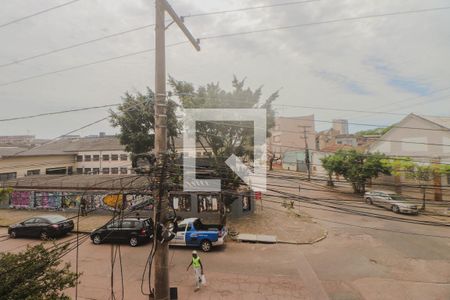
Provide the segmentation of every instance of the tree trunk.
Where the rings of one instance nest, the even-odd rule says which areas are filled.
[[[422,195],[422,205],[421,210],[424,211],[426,210],[426,187],[424,186],[421,187]]]
[[[332,178],[332,173],[330,173],[328,174],[329,178],[327,182],[327,186],[333,187],[335,186],[333,181]]]

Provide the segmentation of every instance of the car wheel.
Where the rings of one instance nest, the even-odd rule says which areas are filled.
[[[40,239],[43,240],[48,240],[49,238],[48,233],[44,231],[43,230],[40,234]]]
[[[395,206],[392,206],[392,211],[395,213],[399,213],[400,211],[399,207],[397,205],[393,205]]]
[[[138,241],[137,237],[131,237],[129,241],[130,246],[135,247],[138,245]]]
[[[202,251],[207,252],[209,252],[211,250],[212,246],[211,242],[208,240],[203,240],[201,243],[201,247]]]
[[[366,203],[371,204],[369,205],[373,205],[372,199],[370,198],[366,198]]]
[[[98,234],[94,235],[94,236],[92,240],[95,245],[101,244],[102,241],[100,236],[101,235]]]
[[[17,237],[17,234],[15,230],[12,230],[10,233],[10,238],[14,238],[13,239]]]

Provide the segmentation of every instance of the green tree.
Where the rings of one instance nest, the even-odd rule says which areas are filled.
[[[334,183],[332,178],[333,174],[340,174],[342,173],[343,161],[343,156],[339,155],[330,155],[323,158],[321,158],[322,163],[322,167],[327,171],[328,178],[327,185],[333,187]]]
[[[391,175],[391,167],[385,164],[384,161],[386,158],[384,154],[376,153],[362,153],[355,150],[339,150],[339,151],[325,159],[326,165],[325,169],[327,170],[329,176],[333,174],[333,172],[338,175],[342,175],[348,182],[350,182],[355,193],[364,193],[368,181],[379,176],[381,174]]]
[[[236,189],[242,183],[239,177],[225,164],[225,160],[233,153],[247,163],[251,162],[253,158],[253,126],[252,122],[246,122],[223,121],[219,122],[197,122],[197,142],[201,144],[205,151],[211,152],[209,157],[210,165],[215,170],[216,176],[222,179],[222,189]],[[223,90],[218,83],[210,83],[195,89],[192,84],[184,81],[178,81],[173,78],[169,78],[169,83],[180,100],[183,108],[265,108],[267,111],[267,135],[270,135],[269,129],[273,127],[275,114],[272,104],[278,96],[278,92],[274,92],[266,100],[261,100],[262,92],[262,86],[254,90],[245,86],[245,80],[238,80],[235,76],[232,82],[232,91],[227,91]]]
[[[151,89],[147,89],[147,94],[138,93],[134,95],[127,92],[123,98],[123,102],[118,108],[118,112],[110,111],[110,120],[113,127],[120,127],[120,132],[119,136],[121,144],[125,146],[125,150],[132,153],[133,156],[150,152],[154,147],[154,94]],[[169,149],[174,149],[174,138],[180,133],[180,125],[176,117],[177,104],[172,100],[168,100],[167,109],[167,127],[168,145]]]
[[[24,251],[17,253],[0,253],[0,291],[1,299],[10,300],[58,299],[71,299],[61,291],[67,288],[74,287],[80,275],[70,271],[70,266],[69,262],[61,266],[61,256],[67,251],[69,244],[45,248],[44,244],[40,244],[35,246],[29,247]]]

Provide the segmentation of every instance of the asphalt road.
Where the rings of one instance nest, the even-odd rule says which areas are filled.
[[[301,213],[306,213],[328,230],[328,237],[315,245],[275,245],[230,243],[209,253],[200,253],[209,284],[197,294],[193,292],[194,283],[191,272],[186,272],[186,267],[190,261],[191,249],[183,248],[170,248],[170,259],[171,285],[179,288],[179,299],[369,299],[396,299],[415,299],[420,300],[435,299],[450,300],[450,228],[401,222],[347,213],[333,209],[301,202],[295,209]],[[79,247],[78,268],[83,273],[78,290],[78,299],[111,299],[111,245],[95,246],[88,240]],[[119,248],[122,260],[125,299],[149,299],[140,292],[141,279],[150,244],[134,248],[124,245]],[[356,201],[339,204],[343,207],[350,207],[359,211],[375,212],[384,216],[426,221],[436,220],[427,216],[402,216]],[[29,244],[37,244],[37,240],[16,239],[0,241],[0,251],[21,251]],[[116,299],[122,299],[120,262],[117,257],[114,267],[113,289]],[[340,197],[329,192],[303,191],[299,194],[316,199]],[[267,201],[263,204],[268,209],[284,209],[277,203]],[[64,258],[75,267],[76,255],[74,250]],[[284,180],[270,179],[268,183],[280,185],[295,185]],[[280,192],[299,193],[294,189],[278,188]],[[76,290],[71,289],[67,292],[73,297]],[[145,277],[144,291],[148,291]],[[0,236],[6,231],[0,228]]]

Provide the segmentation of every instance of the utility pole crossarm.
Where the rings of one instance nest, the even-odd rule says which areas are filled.
[[[186,36],[197,51],[200,51],[200,45],[199,40],[194,38],[193,36],[184,24],[183,21],[176,13],[167,1],[168,0],[161,0],[162,4],[163,4],[164,8],[171,17],[176,24],[177,24]]]

